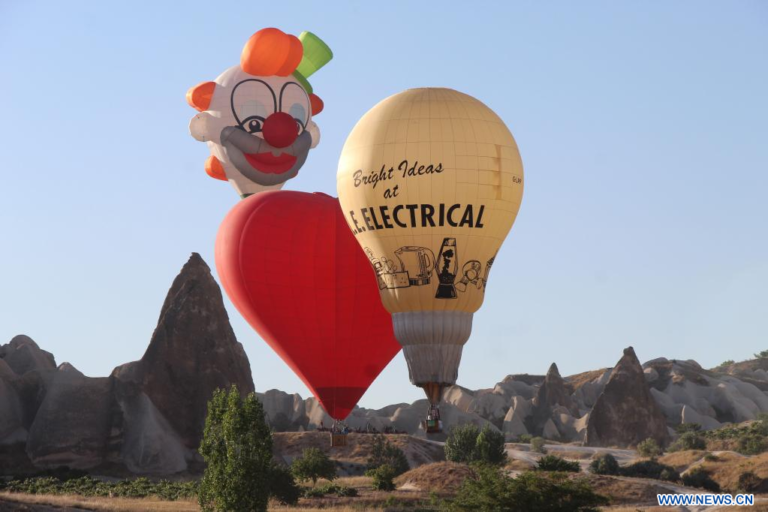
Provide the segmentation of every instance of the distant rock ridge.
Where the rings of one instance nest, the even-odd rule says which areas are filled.
[[[57,365],[53,355],[41,349],[29,336],[20,335],[0,347],[0,474],[20,474],[63,465],[97,471],[101,474],[122,473],[165,475],[199,470],[202,462],[196,450],[202,433],[207,401],[215,388],[236,384],[243,394],[254,390],[251,371],[245,352],[232,331],[219,288],[201,256],[193,253],[170,287],[147,350],[140,360],[119,366],[107,377],[87,377],[67,362]],[[674,435],[673,427],[682,423],[700,423],[704,429],[718,428],[726,423],[751,420],[768,410],[768,359],[747,361],[707,370],[692,360],[652,359],[641,366],[633,348],[627,348],[616,366],[563,377],[553,362],[545,375],[509,374],[491,388],[472,390],[457,385],[445,390],[440,413],[446,430],[467,422],[501,431],[510,442],[528,434],[565,442],[581,442],[595,446],[631,447],[650,436],[665,445]],[[272,389],[258,394],[275,431],[306,431],[334,423],[316,400]],[[345,422],[352,428],[384,430],[393,429],[424,438],[422,422],[428,407],[426,399],[410,403],[397,403],[378,409],[355,408]]]
[[[223,302],[221,292],[208,267],[198,254],[193,253],[174,281],[162,307],[157,327],[141,360],[116,367],[109,377],[86,377],[69,362],[56,366],[53,355],[42,350],[27,336],[16,336],[6,345],[0,346],[0,473],[15,473],[65,465],[74,468],[149,474],[171,474],[194,469],[202,462],[196,450],[201,439],[208,400],[216,388],[236,385],[243,394],[254,390],[249,363],[242,346],[235,338]]]

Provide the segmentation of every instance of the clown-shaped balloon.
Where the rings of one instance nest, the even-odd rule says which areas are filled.
[[[281,188],[286,181],[296,176],[304,163],[310,150],[319,143],[320,132],[312,117],[323,109],[323,102],[313,92],[307,78],[331,60],[332,52],[325,43],[312,33],[304,32],[298,38],[274,28],[259,30],[250,38],[242,51],[240,65],[227,70],[212,82],[204,82],[190,89],[187,94],[187,102],[200,112],[190,121],[190,133],[195,139],[208,143],[211,153],[205,164],[206,172],[212,177],[230,182],[242,198],[261,191]]]

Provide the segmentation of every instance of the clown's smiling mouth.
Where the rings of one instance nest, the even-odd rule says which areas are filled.
[[[244,156],[248,163],[258,171],[269,174],[281,174],[291,169],[297,160],[297,157],[288,153],[284,152],[277,156],[274,155],[270,152],[263,152],[261,153],[244,153]]]

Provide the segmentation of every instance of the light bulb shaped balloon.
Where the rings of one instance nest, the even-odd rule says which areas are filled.
[[[337,178],[339,199],[349,226],[374,267],[383,304],[392,315],[395,334],[403,348],[412,384],[422,387],[433,404],[439,402],[444,387],[456,383],[462,350],[470,335],[473,315],[482,305],[490,268],[500,247],[516,219],[523,193],[523,168],[516,142],[503,121],[488,106],[465,94],[445,88],[410,89],[383,100],[364,115],[351,132],[342,151]]]

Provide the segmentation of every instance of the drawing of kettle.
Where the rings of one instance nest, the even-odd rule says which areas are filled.
[[[408,272],[410,286],[422,286],[430,283],[430,279],[435,262],[434,254],[430,249],[416,246],[405,246],[396,250],[395,253],[401,264],[401,269]]]

